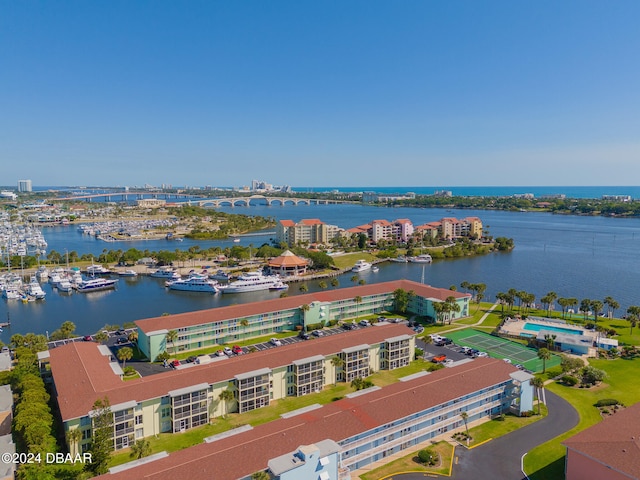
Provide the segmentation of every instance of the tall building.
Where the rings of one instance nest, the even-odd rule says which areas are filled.
[[[21,192],[31,192],[32,190],[32,181],[30,180],[19,180],[18,183],[18,191]]]

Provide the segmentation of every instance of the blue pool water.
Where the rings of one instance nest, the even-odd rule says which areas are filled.
[[[556,331],[562,333],[572,334],[576,335],[580,335],[583,333],[579,330],[576,330],[567,328],[545,325],[530,323],[526,322],[524,326],[524,329],[532,331],[538,332],[542,330]]]

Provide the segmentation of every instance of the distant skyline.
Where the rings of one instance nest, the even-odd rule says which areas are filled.
[[[613,2],[582,0],[524,2],[502,1],[280,1],[123,1],[95,2],[26,0],[2,3],[0,14],[0,185],[17,185],[18,180],[31,179],[34,185],[181,185],[244,186],[257,179],[278,185],[318,187],[441,185],[458,186],[503,185],[640,185],[640,66],[636,60],[640,45],[640,2],[624,0]]]

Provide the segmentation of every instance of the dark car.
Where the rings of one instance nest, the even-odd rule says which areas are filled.
[[[310,338],[309,334],[303,331],[301,331],[298,335],[298,337],[304,340],[308,340]]]
[[[91,341],[94,339],[89,335],[87,335],[83,337],[83,340],[86,341]]]
[[[116,335],[126,335],[126,331],[123,329],[119,329],[116,331]]]
[[[119,337],[116,342],[118,344],[124,344],[129,342],[129,340],[125,337]]]
[[[347,330],[351,330],[355,328],[355,325],[352,323],[344,323],[341,327]]]
[[[194,363],[197,359],[197,357],[195,356],[189,356],[186,360],[187,363]]]

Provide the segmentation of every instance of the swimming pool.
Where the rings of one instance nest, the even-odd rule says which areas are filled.
[[[542,330],[554,331],[562,333],[577,335],[581,335],[583,334],[582,330],[573,329],[540,324],[530,323],[528,322],[524,324],[523,329],[538,332]]]

